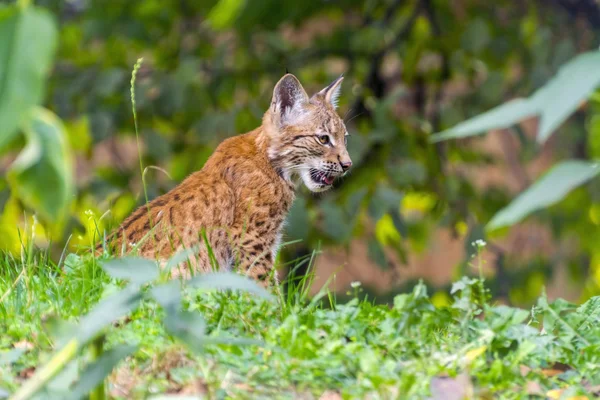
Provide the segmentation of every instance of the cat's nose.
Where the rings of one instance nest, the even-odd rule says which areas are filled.
[[[347,160],[340,160],[340,164],[343,170],[343,171],[347,171],[352,165],[352,161],[349,159]]]

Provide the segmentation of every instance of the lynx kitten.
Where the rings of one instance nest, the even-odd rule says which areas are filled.
[[[342,76],[310,98],[296,77],[287,73],[275,86],[271,105],[264,115],[262,125],[251,132],[227,139],[219,145],[201,170],[194,173],[172,190],[135,210],[109,238],[106,244],[118,251],[136,249],[142,257],[164,260],[184,248],[194,248],[195,258],[187,265],[198,271],[207,271],[214,267],[225,269],[237,268],[251,277],[267,284],[278,248],[284,220],[294,199],[295,182],[301,180],[313,193],[328,190],[336,178],[344,174],[353,165],[346,148],[347,129],[335,110],[342,80]],[[176,274],[187,274],[186,266],[180,266]],[[212,256],[207,249],[207,243],[212,251]]]

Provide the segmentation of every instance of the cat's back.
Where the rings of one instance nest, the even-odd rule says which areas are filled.
[[[221,178],[230,183],[237,183],[240,174],[251,173],[258,170],[259,171],[267,170],[266,168],[268,161],[260,149],[261,144],[258,140],[258,129],[250,132],[228,138],[223,141],[218,145],[201,170],[191,176],[192,180],[194,176],[212,176]],[[235,171],[236,175],[230,173]]]

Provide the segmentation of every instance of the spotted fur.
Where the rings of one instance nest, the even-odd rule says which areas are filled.
[[[329,189],[334,179],[344,174],[351,164],[345,143],[347,132],[342,120],[335,111],[335,103],[343,77],[338,78],[326,88],[309,98],[299,81],[292,74],[286,74],[275,86],[271,106],[264,115],[262,125],[251,132],[227,139],[219,145],[201,170],[192,174],[173,190],[134,211],[109,238],[107,244],[116,253],[136,251],[143,257],[165,260],[183,249],[193,249],[194,256],[189,263],[180,266],[174,271],[176,275],[189,275],[189,268],[199,271],[237,267],[248,275],[266,284],[271,275],[284,220],[292,204],[298,180],[302,181],[311,191],[320,192]],[[105,247],[100,244],[97,251]]]

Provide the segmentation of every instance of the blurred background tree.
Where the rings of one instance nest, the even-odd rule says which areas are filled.
[[[315,92],[343,72],[345,76],[340,108],[351,134],[349,145],[354,165],[351,174],[327,194],[316,196],[302,190],[289,218],[286,239],[303,241],[285,247],[281,260],[291,260],[320,248],[323,254],[317,258],[317,286],[337,271],[332,287],[343,291],[355,279],[374,289],[380,301],[421,276],[439,289],[436,301],[445,302],[444,291],[453,278],[469,272],[474,240],[488,241],[484,257],[494,294],[505,301],[527,305],[547,285],[551,294],[582,300],[600,291],[600,187],[597,179],[571,193],[565,200],[511,228],[504,228],[487,238],[483,226],[516,195],[559,159],[593,159],[600,156],[600,104],[596,99],[578,110],[543,147],[536,144],[537,119],[529,119],[513,128],[494,130],[482,138],[430,144],[431,135],[517,96],[527,96],[548,81],[563,64],[581,52],[597,48],[600,8],[594,0],[496,0],[349,0],[282,3],[274,0],[158,1],[37,0],[35,4],[50,11],[58,23],[59,33],[56,61],[48,85],[45,105],[63,120],[74,162],[76,192],[66,224],[41,223],[34,227],[39,246],[51,246],[57,257],[66,245],[73,250],[91,245],[94,235],[116,225],[144,200],[129,93],[130,71],[137,58],[145,57],[137,82],[137,104],[143,164],[150,167],[144,173],[150,199],[169,190],[191,172],[200,169],[216,145],[226,137],[256,128],[269,103],[274,83],[288,70],[297,76],[309,92]],[[0,181],[1,222],[0,247],[14,251],[22,240],[14,226],[31,227],[31,210],[10,190],[3,176]]]

